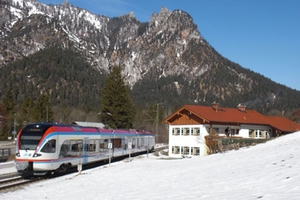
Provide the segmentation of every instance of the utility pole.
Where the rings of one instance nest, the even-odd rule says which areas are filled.
[[[12,131],[13,137],[13,141],[15,141],[16,131],[16,114],[14,114],[14,130]]]
[[[46,122],[48,122],[48,111],[49,113],[48,109],[48,105],[47,104],[46,117]]]
[[[162,103],[157,103],[156,106],[156,121],[155,119],[156,123],[156,142],[158,142],[160,137],[159,138],[160,133],[159,135],[159,129],[158,125],[159,121],[159,114],[160,110],[159,109],[160,107],[159,106],[164,104]]]
[[[159,114],[159,109],[158,111],[159,105],[159,103],[157,103],[156,114],[156,142],[158,142],[159,135],[158,128]]]

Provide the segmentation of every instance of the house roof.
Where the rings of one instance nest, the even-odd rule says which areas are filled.
[[[294,132],[300,130],[300,124],[294,122],[284,117],[278,116],[267,116],[269,122],[272,127],[276,128],[285,132]]]
[[[254,110],[251,110],[241,111],[235,108],[221,108],[219,107],[215,109],[213,107],[207,106],[185,105],[182,107],[185,108],[190,111],[200,116],[210,122],[214,122],[214,123],[218,122],[225,123],[229,123],[250,124],[267,124],[265,116],[261,114]]]
[[[286,132],[292,132],[300,130],[300,125],[284,117],[266,116],[254,110],[246,110],[244,106],[242,109],[234,108],[224,108],[217,106],[219,105],[213,106],[185,105],[184,105],[179,109],[163,121],[163,123],[168,123],[179,116],[176,114],[186,111],[199,117],[208,123],[213,124],[233,124],[231,123],[239,124],[262,125],[268,125],[273,127],[281,131]]]

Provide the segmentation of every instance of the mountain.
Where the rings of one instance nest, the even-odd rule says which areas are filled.
[[[132,12],[113,18],[93,14],[86,10],[73,6],[66,1],[59,5],[46,5],[35,0],[0,0],[0,67],[1,73],[0,98],[8,87],[14,87],[14,93],[19,103],[27,95],[35,96],[43,92],[50,93],[52,104],[57,105],[68,105],[84,107],[90,101],[94,110],[101,98],[101,87],[112,66],[121,66],[126,83],[130,86],[134,103],[139,106],[146,106],[152,103],[162,103],[169,109],[177,108],[183,104],[193,104],[210,105],[215,100],[225,107],[235,107],[240,103],[244,103],[247,107],[265,113],[285,113],[300,107],[300,92],[277,83],[262,75],[245,68],[225,58],[216,51],[201,35],[191,16],[182,10],[171,11],[164,7],[157,13],[152,14],[149,21],[144,23],[138,21]],[[81,64],[72,67],[75,54]],[[16,87],[16,80],[25,87]],[[39,78],[18,78],[32,76],[34,74]],[[86,95],[92,98],[81,101]],[[54,73],[53,68],[63,68]],[[65,76],[59,76],[63,69]],[[53,51],[62,52],[56,55]],[[50,76],[40,76],[45,73]]]

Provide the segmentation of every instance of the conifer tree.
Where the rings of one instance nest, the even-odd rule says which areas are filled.
[[[33,108],[32,116],[34,121],[39,122],[48,122],[53,121],[53,113],[52,108],[50,104],[50,97],[45,94],[41,94],[43,95],[40,95],[35,104]]]
[[[13,93],[11,89],[8,89],[6,92],[2,101],[1,108],[1,123],[2,127],[1,132],[1,138],[6,140],[9,135],[10,137],[13,129],[15,113],[15,107],[16,105],[13,97]]]
[[[102,105],[100,115],[100,120],[107,126],[111,128],[125,128],[127,129],[132,128],[133,124],[135,111],[133,103],[131,97],[130,93],[130,89],[125,84],[124,77],[122,76],[120,67],[114,66],[112,70],[105,83],[104,88],[102,92]]]
[[[28,96],[26,96],[25,99],[22,104],[20,108],[19,119],[19,124],[28,123],[32,122],[32,112],[34,104],[33,100]]]

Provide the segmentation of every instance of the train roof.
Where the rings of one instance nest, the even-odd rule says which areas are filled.
[[[31,131],[33,130],[38,131],[38,130],[43,132],[49,128],[52,127],[54,128],[55,127],[56,131],[63,131],[86,132],[99,132],[109,134],[109,133],[114,134],[152,134],[154,133],[150,131],[131,129],[108,129],[100,128],[92,126],[82,126],[75,124],[67,124],[49,123],[31,123],[33,124],[29,124],[23,128],[25,129],[23,130]]]

